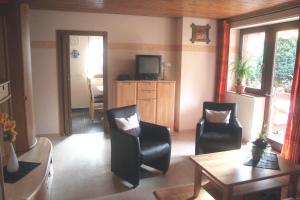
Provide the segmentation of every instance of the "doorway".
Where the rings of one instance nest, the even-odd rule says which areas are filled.
[[[275,46],[274,59],[274,71],[273,75],[272,88],[270,100],[270,112],[268,128],[269,128],[269,138],[278,143],[283,145],[285,134],[286,128],[288,120],[289,109],[290,105],[290,100],[294,71],[296,56],[296,52],[298,36],[298,28],[294,29],[282,30],[276,32]]]
[[[59,76],[60,108],[60,128],[62,135],[67,135],[79,133],[91,133],[102,132],[106,130],[106,118],[105,114],[107,107],[107,89],[106,62],[107,32],[75,31],[57,31],[58,69]]]

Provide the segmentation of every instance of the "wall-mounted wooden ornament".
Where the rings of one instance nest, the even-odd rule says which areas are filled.
[[[206,42],[208,44],[210,42],[209,35],[209,29],[211,28],[209,24],[208,24],[204,26],[199,25],[195,25],[193,22],[191,25],[192,31],[192,35],[191,42],[193,43],[198,41],[201,42]]]

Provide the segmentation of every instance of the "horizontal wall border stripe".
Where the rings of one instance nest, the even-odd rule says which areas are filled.
[[[123,50],[138,50],[155,51],[177,51],[178,49],[178,45],[173,45],[155,44],[137,43],[109,43],[108,45],[109,49],[118,50],[118,49]]]
[[[126,50],[153,51],[180,51],[203,52],[215,52],[216,50],[216,46],[206,45],[192,45],[187,44],[179,45],[172,45],[156,44],[136,43],[121,43],[111,42],[109,43],[108,44],[108,49],[115,50]],[[31,43],[31,47],[34,48],[43,48],[47,49],[52,48],[56,48],[56,42],[54,41],[33,40],[32,40]]]
[[[182,47],[181,50],[184,51],[199,52],[216,52],[216,46],[202,45],[194,45],[184,44],[180,47]]]
[[[34,48],[56,48],[56,42],[54,41],[46,41],[36,40],[32,40],[31,43],[31,47]]]

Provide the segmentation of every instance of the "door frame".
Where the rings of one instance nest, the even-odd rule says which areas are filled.
[[[65,136],[63,135],[68,135],[72,134],[71,104],[71,98],[70,75],[70,43],[69,36],[73,35],[86,36],[103,36],[103,83],[104,93],[103,91],[104,99],[104,131],[107,132],[107,121],[106,112],[108,105],[108,88],[107,65],[107,32],[101,31],[91,31],[69,30],[56,30],[57,54],[57,66],[58,80],[59,102],[59,119],[60,135]]]

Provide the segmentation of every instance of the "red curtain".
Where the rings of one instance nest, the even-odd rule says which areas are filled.
[[[218,21],[217,30],[217,60],[216,62],[217,66],[216,71],[216,86],[215,97],[215,101],[219,102],[223,102],[224,100],[227,87],[227,82],[228,62],[229,50],[230,30],[230,25],[227,20],[220,20]]]
[[[300,40],[299,42],[300,36],[300,28],[299,26],[298,39],[298,43],[296,57],[296,62],[294,72],[293,82],[292,87],[290,103],[290,108],[287,126],[286,131],[285,139],[281,154],[286,159],[294,161],[296,163],[300,163]]]

